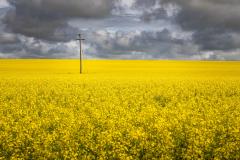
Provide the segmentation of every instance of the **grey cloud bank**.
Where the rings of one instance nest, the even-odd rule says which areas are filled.
[[[154,5],[155,3],[159,3],[163,5],[169,4],[174,4],[180,8],[178,13],[173,18],[175,22],[185,30],[193,32],[193,38],[194,42],[200,46],[202,50],[222,50],[227,51],[237,49],[240,47],[239,45],[240,43],[239,38],[235,38],[240,36],[239,34],[240,28],[240,1],[236,0],[160,0],[151,0],[147,2],[143,0],[137,0],[137,4],[141,6],[143,5],[145,6]],[[153,9],[153,13],[158,11],[154,10]]]
[[[111,10],[111,5],[110,0],[97,0],[99,1],[91,0],[49,0],[7,0],[15,9],[10,10],[5,17],[4,21],[7,26],[8,30],[14,33],[17,33],[31,37],[34,37],[42,39],[55,40],[56,34],[60,33],[64,36],[67,36],[72,33],[76,33],[76,30],[68,25],[67,22],[68,19],[74,17],[97,18],[102,17],[109,14]]]
[[[84,45],[87,57],[92,58],[125,59],[199,59],[240,60],[240,1],[234,0],[128,0],[50,0],[8,0],[9,6],[2,0],[0,4],[0,57],[4,58],[8,57],[27,58],[78,58],[78,44],[74,41],[77,32],[82,32],[87,40]]]

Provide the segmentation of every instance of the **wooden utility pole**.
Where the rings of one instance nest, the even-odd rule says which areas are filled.
[[[84,39],[82,39],[82,35],[80,34],[78,34],[79,38],[75,40],[78,40],[80,44],[80,74],[84,73],[83,72],[83,63],[82,65],[83,57],[82,45],[82,41],[86,40]]]

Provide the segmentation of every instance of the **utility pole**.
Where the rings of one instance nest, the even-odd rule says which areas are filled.
[[[78,34],[79,38],[75,40],[78,40],[80,44],[80,74],[82,74],[83,70],[83,63],[82,65],[83,57],[82,45],[82,41],[86,40],[84,39],[82,39],[82,35],[80,34]]]

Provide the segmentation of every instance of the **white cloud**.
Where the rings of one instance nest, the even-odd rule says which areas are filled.
[[[0,0],[0,8],[4,8],[9,6],[9,5],[6,0]]]

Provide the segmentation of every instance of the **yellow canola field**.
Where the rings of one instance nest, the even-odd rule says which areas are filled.
[[[32,60],[0,60],[0,159],[124,159],[240,159],[240,62],[177,61],[139,61],[89,60],[84,62],[84,74],[79,75],[79,60]]]

